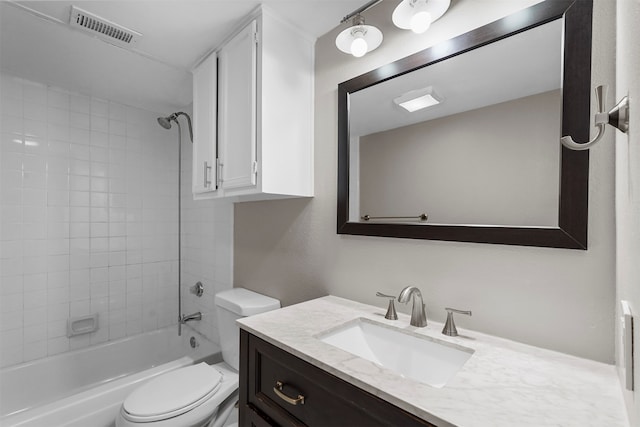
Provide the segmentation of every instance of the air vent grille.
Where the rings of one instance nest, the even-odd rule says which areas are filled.
[[[109,21],[91,13],[76,7],[72,5],[70,17],[70,25],[85,32],[89,33],[105,41],[119,46],[130,47],[134,46],[142,36],[142,34],[122,26]]]

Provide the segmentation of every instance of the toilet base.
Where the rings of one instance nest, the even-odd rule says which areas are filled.
[[[235,407],[239,397],[239,391],[236,389],[223,403],[219,405],[218,410],[215,416],[207,425],[207,427],[237,427],[238,417],[238,409]]]

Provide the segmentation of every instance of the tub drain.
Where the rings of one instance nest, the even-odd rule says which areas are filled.
[[[190,339],[190,345],[192,348],[196,348],[198,345],[196,338],[192,336]]]

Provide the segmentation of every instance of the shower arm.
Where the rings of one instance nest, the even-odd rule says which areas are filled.
[[[192,122],[190,117],[187,113],[183,112],[176,112],[170,117],[177,123],[178,123],[177,118],[181,115],[185,116],[187,118],[189,131],[190,137],[191,142],[193,142],[193,137]]]

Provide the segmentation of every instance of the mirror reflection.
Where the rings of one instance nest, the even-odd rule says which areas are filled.
[[[562,71],[563,19],[551,22],[423,68],[349,94],[349,222],[394,221],[388,219],[364,221],[363,217],[414,217],[395,221],[416,223],[558,227],[560,176],[560,143],[562,108],[561,89]],[[433,105],[412,111],[416,104],[425,103]],[[428,214],[428,221],[417,219],[423,213]]]

